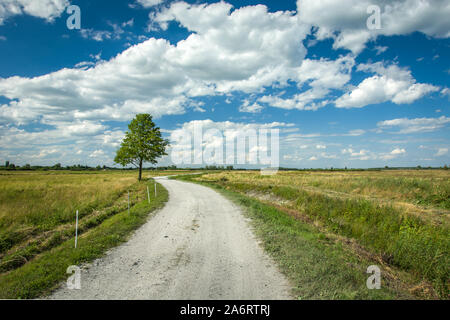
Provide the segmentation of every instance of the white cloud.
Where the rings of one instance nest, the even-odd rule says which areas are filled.
[[[343,154],[347,154],[350,155],[352,161],[353,160],[368,160],[373,159],[373,156],[370,156],[370,151],[363,149],[362,149],[358,152],[352,149],[353,148],[347,148],[349,149],[344,149],[340,152]]]
[[[269,95],[261,97],[259,101],[270,106],[284,109],[311,110],[316,110],[326,105],[330,102],[322,99],[326,98],[332,89],[340,89],[346,85],[351,78],[351,71],[354,65],[354,58],[350,55],[342,56],[335,60],[322,59],[318,60],[305,59],[300,67],[295,70],[297,85],[299,88],[307,83],[311,88],[290,98],[285,98]]]
[[[103,157],[105,154],[103,150],[95,150],[94,152],[89,155],[89,157],[94,158],[96,158]]]
[[[155,118],[159,118],[165,115],[170,115],[183,114],[185,111],[185,107],[189,105],[189,101],[183,97],[174,97],[173,99],[165,98],[155,98],[143,101],[139,100],[129,99],[122,103],[115,103],[111,105],[107,105],[100,109],[80,111],[75,111],[72,116],[77,119],[91,119],[114,120],[118,121],[129,120],[133,118],[136,113],[150,113]]]
[[[287,155],[283,155],[283,160],[294,162],[297,162],[303,160],[303,158],[301,156],[288,154]]]
[[[282,122],[260,123],[254,123],[234,122],[228,121],[216,122],[210,119],[205,120],[195,120],[181,124],[179,128],[168,132],[174,133],[175,132],[179,132],[179,130],[192,132],[195,126],[200,126],[205,131],[211,129],[216,129],[222,131],[222,132],[229,131],[236,134],[241,131],[252,130],[279,128],[280,129],[285,128],[289,128],[294,126],[294,124],[286,123]]]
[[[328,148],[324,145],[322,145],[318,144],[317,146],[316,144],[316,149],[325,149]]]
[[[414,119],[402,118],[383,121],[378,123],[377,126],[383,129],[388,128],[397,127],[400,129],[397,133],[403,134],[423,132],[431,132],[443,128],[446,124],[450,123],[450,118],[443,116],[439,118],[418,118]]]
[[[5,41],[8,39],[4,36],[0,36],[0,41]]]
[[[276,82],[283,83],[289,79],[291,69],[300,65],[306,53],[305,49],[301,42],[306,36],[307,31],[306,26],[299,24],[296,16],[289,12],[283,12],[269,13],[266,6],[261,5],[244,7],[230,12],[232,5],[222,2],[212,4],[192,5],[182,2],[178,2],[159,13],[151,13],[150,20],[164,29],[169,21],[175,21],[193,33],[186,40],[179,43],[176,52],[171,52],[170,57],[174,63],[191,72],[192,76],[198,77],[207,81],[214,80],[216,91],[225,93],[235,90],[241,90],[246,92],[259,91],[264,86],[271,85]]]
[[[263,108],[263,107],[255,102],[256,103],[250,104],[251,103],[247,100],[245,100],[243,104],[239,107],[239,111],[241,112],[254,113],[260,113]]]
[[[134,26],[134,18],[131,18],[131,19],[122,23],[121,25],[123,28],[126,27],[130,27]]]
[[[442,89],[441,91],[441,95],[446,96],[449,98],[450,98],[450,89],[446,87],[447,88]]]
[[[41,131],[28,132],[24,130],[13,127],[0,125],[0,157],[10,160],[17,164],[22,164],[29,163],[37,165],[47,165],[58,162],[65,164],[74,164],[78,163],[82,164],[97,165],[95,158],[91,157],[87,157],[84,155],[91,155],[99,157],[100,153],[95,151],[101,149],[103,153],[102,164],[113,165],[113,160],[115,151],[124,137],[124,132],[116,129],[112,130],[107,130],[105,126],[98,122],[90,121],[82,121],[80,122],[59,122],[55,125],[49,124],[52,128]]]
[[[259,99],[260,102],[267,104],[271,107],[273,107],[290,110],[294,109],[301,110],[310,110],[314,111],[326,105],[329,102],[325,100],[316,103],[314,100],[322,99],[327,93],[327,90],[316,89],[312,89],[295,95],[291,98],[282,98],[278,96],[274,96],[270,95],[264,96]]]
[[[328,154],[324,152],[323,151],[320,155],[321,158],[328,159],[338,159],[338,156],[334,154]]]
[[[439,148],[437,154],[436,152],[435,156],[442,156],[448,154],[448,148]]]
[[[404,149],[397,148],[388,153],[389,154],[384,154],[380,155],[380,158],[384,160],[391,160],[398,157],[398,156],[406,154],[406,150]]]
[[[406,153],[406,150],[405,149],[401,149],[397,148],[395,149],[390,153],[393,155],[398,155]]]
[[[110,31],[97,30],[91,29],[81,29],[80,32],[82,37],[86,39],[91,39],[96,41],[101,42],[105,40],[109,40],[113,38],[114,34]]]
[[[386,50],[387,52],[388,47],[386,46],[375,46],[374,48],[376,51],[376,55],[379,55],[385,52]]]
[[[305,37],[307,29],[299,24],[295,15],[290,12],[269,13],[264,5],[239,8],[230,13],[231,5],[221,2],[209,5],[189,5],[185,3],[175,3],[155,16],[155,20],[160,23],[175,20],[195,33],[174,45],[166,40],[152,38],[131,47],[108,61],[103,61],[90,68],[86,64],[82,68],[64,69],[42,76],[31,78],[20,77],[0,78],[0,94],[13,101],[0,107],[0,113],[3,118],[15,123],[25,123],[35,120],[59,117],[68,120],[105,118],[126,121],[137,110],[150,111],[157,116],[182,113],[193,97],[229,93],[234,91],[259,92],[266,86],[277,85],[298,77],[296,70],[300,66],[306,52],[301,42]]]
[[[108,23],[112,30],[108,31],[109,30],[96,30],[91,28],[89,29],[81,29],[80,32],[81,36],[86,39],[91,39],[100,42],[113,39],[116,40],[121,39],[126,33],[129,39],[134,36],[131,32],[127,32],[122,28],[130,27],[134,25],[134,17],[128,21],[126,21],[120,24],[109,22]]]
[[[49,155],[51,155],[59,153],[59,150],[55,148],[50,148],[48,149],[44,149],[40,150],[39,154],[33,156],[33,158],[37,158],[37,159],[41,158],[45,158]]]
[[[408,69],[398,67],[397,65],[391,65],[387,67],[380,63],[362,64],[357,67],[358,71],[370,72],[374,72],[375,75],[364,80],[355,88],[349,92],[343,95],[335,101],[336,107],[341,108],[361,108],[368,105],[391,101],[396,104],[409,104],[419,99],[429,93],[438,91],[439,87],[428,84],[417,83]]]
[[[216,148],[223,149],[228,139],[235,139],[244,133],[252,133],[259,135],[261,129],[279,129],[281,133],[286,128],[291,128],[293,124],[276,122],[268,123],[248,123],[225,121],[219,123],[209,119],[207,120],[196,120],[184,123],[179,128],[170,131],[171,149],[169,153],[172,158],[177,157],[180,159],[187,157],[192,160],[195,154],[193,140],[185,137],[196,137],[197,133],[200,134],[201,147],[205,150],[211,150]],[[256,156],[258,151],[267,151],[267,146],[258,145],[255,149],[246,150],[246,163],[237,163],[241,165],[248,164],[253,159],[257,162]],[[225,162],[229,164],[236,163],[236,159],[231,155],[224,152],[222,156],[219,156],[221,162],[215,164],[222,164]],[[213,159],[213,156],[200,159],[200,163],[193,164],[206,164]],[[236,154],[237,158],[241,154]]]
[[[137,0],[137,2],[145,8],[149,8],[155,6],[164,2],[164,0]]]
[[[15,15],[20,15],[25,14],[44,19],[51,23],[55,18],[60,16],[61,14],[69,4],[69,0],[4,0],[0,0],[0,25],[4,24],[5,20]]]
[[[311,24],[316,28],[315,35],[320,40],[328,38],[334,39],[333,48],[345,48],[357,53],[361,52],[365,47],[366,42],[374,40],[379,36],[406,35],[418,31],[430,36],[447,39],[450,35],[450,21],[448,17],[450,13],[450,5],[447,0],[346,0],[344,5],[340,0],[298,0],[297,3],[300,21]],[[381,30],[368,30],[367,21],[370,15],[366,11],[370,5],[378,5],[381,10]]]
[[[119,146],[123,139],[125,135],[125,133],[121,130],[116,130],[114,131],[106,131],[101,135],[99,137],[102,141],[103,145],[111,147],[116,148]]]
[[[365,134],[366,131],[361,129],[354,129],[356,130],[351,130],[346,134],[343,135],[345,136],[360,136],[364,134]]]

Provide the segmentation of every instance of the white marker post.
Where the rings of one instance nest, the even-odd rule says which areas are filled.
[[[157,196],[157,194],[156,183],[156,181],[154,185],[155,191],[155,200]]]
[[[149,188],[147,184],[147,188],[148,200],[149,205],[150,203],[150,199]]]
[[[75,243],[75,248],[77,248],[77,244],[78,230],[78,209],[76,212],[76,228]]]
[[[128,212],[130,215],[130,193],[128,190]]]

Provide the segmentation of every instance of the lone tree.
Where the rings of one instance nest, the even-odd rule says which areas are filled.
[[[157,164],[157,158],[167,154],[165,151],[167,146],[169,145],[169,141],[162,138],[160,130],[152,120],[152,116],[149,114],[138,114],[131,122],[128,126],[128,130],[125,135],[120,147],[117,151],[114,162],[125,166],[131,163],[139,169],[139,175],[138,180],[141,181],[142,177],[142,168],[144,162],[149,162],[153,164]]]

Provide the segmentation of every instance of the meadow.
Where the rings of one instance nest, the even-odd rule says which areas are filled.
[[[450,170],[382,170],[380,171],[282,171],[275,175],[265,176],[255,171],[241,171],[209,173],[200,176],[184,177],[194,181],[219,187],[224,190],[237,193],[250,200],[269,205],[278,210],[281,215],[285,214],[314,227],[328,237],[335,239],[360,255],[369,256],[387,269],[393,268],[406,273],[413,284],[409,285],[410,292],[421,298],[449,298],[449,254],[450,248],[449,225],[450,201]],[[284,259],[278,255],[276,259]],[[296,232],[294,227],[290,232]]]
[[[87,261],[102,254],[106,249],[125,240],[128,234],[144,222],[149,213],[162,206],[168,197],[167,191],[157,183],[157,197],[155,197],[153,179],[147,177],[168,174],[168,172],[144,172],[144,180],[137,182],[137,171],[109,171],[87,172],[53,171],[40,172],[36,171],[1,171],[0,176],[0,298],[28,298],[41,294],[65,277],[65,268],[60,265],[66,263],[76,264],[82,261]],[[77,209],[79,213],[79,245],[88,240],[90,248],[74,249],[75,220]],[[47,271],[37,272],[42,265],[43,260],[48,262]],[[130,195],[131,216],[128,213],[128,191]],[[151,203],[147,200],[147,186],[149,186]],[[91,238],[95,233],[103,235]]]
[[[378,171],[282,171],[272,176],[264,176],[256,171],[206,171],[202,174],[180,176],[185,180],[201,183],[218,189],[246,208],[257,235],[283,271],[294,284],[294,294],[300,299],[427,299],[432,298],[449,299],[449,253],[450,247],[449,228],[450,170],[382,170]],[[186,173],[182,171],[145,171],[143,181],[137,182],[137,171],[104,171],[84,172],[62,171],[0,171],[0,298],[35,298],[47,293],[66,277],[66,266],[87,262],[102,255],[106,250],[127,240],[131,232],[143,224],[152,212],[164,205],[168,198],[167,190],[157,183],[157,198],[154,193],[152,176]],[[367,290],[365,283],[367,266],[372,264],[381,265],[383,274],[382,290]],[[79,211],[79,247],[74,251],[75,211]],[[147,186],[150,186],[151,204],[147,200]],[[130,194],[131,214],[128,213],[128,191]]]

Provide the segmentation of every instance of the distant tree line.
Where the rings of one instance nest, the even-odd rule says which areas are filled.
[[[4,166],[0,166],[0,170],[22,170],[37,171],[58,170],[81,171],[90,171],[113,170],[135,170],[136,168],[131,167],[125,168],[111,167],[104,165],[99,165],[95,167],[84,165],[79,164],[75,165],[62,166],[60,162],[52,166],[37,166],[28,164],[21,166],[10,163],[10,161],[6,161]],[[169,166],[161,166],[147,167],[142,170],[159,170],[157,171],[175,170],[233,170],[233,166],[229,166],[225,167],[221,166],[207,166],[203,168],[179,168],[175,165],[171,165]]]
[[[10,161],[6,161],[4,166],[0,166],[0,170],[44,171],[51,170],[87,171],[116,170],[134,170],[136,169],[131,167],[127,168],[110,167],[105,165],[98,165],[94,167],[79,164],[75,165],[63,166],[59,163],[52,166],[36,166],[28,164],[21,166],[10,163]],[[356,168],[333,168],[333,167],[324,169],[322,168],[288,168],[280,167],[278,171],[370,171],[393,170],[410,170],[414,169],[419,170],[442,169],[448,170],[448,165],[444,165],[443,167],[424,167],[420,166],[414,167],[390,167],[386,166],[382,168],[370,168],[366,169]],[[257,169],[235,168],[232,166],[217,166],[213,165],[195,168],[179,168],[175,165],[168,166],[156,166],[143,168],[143,170],[155,170],[159,171],[172,170],[186,170],[199,171],[203,170],[214,171],[214,170],[221,171],[242,170],[251,171],[259,170]]]
[[[104,165],[102,166],[99,165],[95,167],[90,167],[92,166],[78,164],[69,166],[63,166],[59,163],[52,166],[38,166],[34,165],[26,164],[22,166],[16,165],[7,161],[6,161],[4,166],[0,166],[0,170],[25,170],[34,171],[39,170],[43,171],[50,170],[64,170],[79,171],[83,171],[90,170],[88,171],[103,170],[110,169],[114,170],[117,168],[108,167]]]

